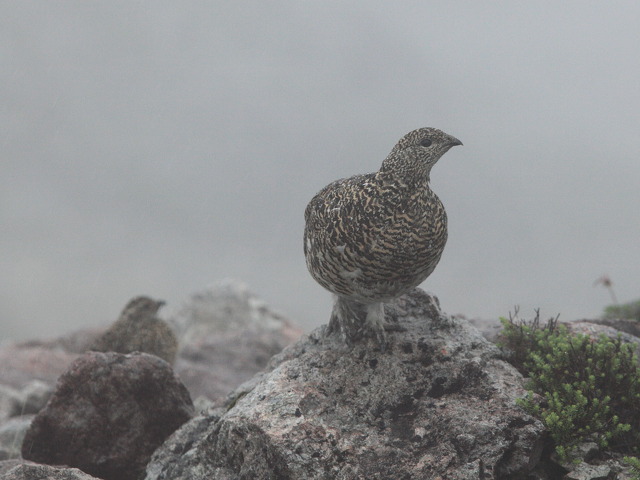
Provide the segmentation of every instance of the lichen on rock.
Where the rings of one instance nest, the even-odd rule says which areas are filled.
[[[326,327],[319,328],[273,358],[267,371],[232,394],[226,411],[219,409],[195,418],[180,429],[156,452],[147,468],[147,480],[177,480],[214,478],[343,479],[375,478],[420,479],[436,478],[477,479],[514,479],[527,474],[536,464],[542,449],[543,425],[517,407],[515,400],[524,394],[521,374],[500,358],[499,350],[466,322],[446,316],[440,310],[437,299],[417,289],[388,306],[388,314],[395,318],[402,330],[389,335],[387,347],[383,352],[374,340],[364,340],[348,347],[336,336],[326,336]]]

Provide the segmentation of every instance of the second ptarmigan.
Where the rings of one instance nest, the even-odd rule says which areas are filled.
[[[368,333],[373,333],[380,343],[384,345],[385,335],[384,303],[406,293],[421,283],[433,272],[442,254],[447,238],[447,216],[443,205],[429,185],[431,167],[452,147],[463,144],[458,139],[435,128],[421,128],[406,134],[393,148],[377,172],[334,181],[321,190],[308,204],[305,211],[304,251],[308,269],[315,280],[336,296],[328,332],[341,332],[350,344]]]

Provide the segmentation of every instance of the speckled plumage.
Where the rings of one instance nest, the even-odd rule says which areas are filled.
[[[175,360],[178,344],[176,337],[171,329],[163,320],[156,317],[157,312],[166,303],[161,300],[156,300],[143,296],[133,298],[128,302],[117,321],[101,336],[91,345],[90,350],[106,352],[111,351],[121,353],[131,353],[136,351],[154,354],[172,364]]]
[[[451,147],[463,144],[454,137],[434,128],[421,128],[408,133],[394,147],[377,172],[334,181],[321,190],[308,204],[305,211],[304,251],[308,269],[315,280],[337,296],[329,331],[341,330],[348,341],[354,341],[365,329],[361,328],[367,323],[381,342],[384,338],[384,311],[383,304],[407,292],[421,283],[432,273],[440,258],[447,239],[447,216],[443,205],[429,186],[430,169]]]

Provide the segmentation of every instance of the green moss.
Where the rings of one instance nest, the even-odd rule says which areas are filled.
[[[567,458],[575,444],[588,440],[594,440],[602,447],[626,453],[639,452],[640,442],[640,379],[640,367],[631,345],[623,343],[619,336],[615,341],[604,336],[594,339],[586,335],[569,333],[566,327],[557,323],[557,318],[541,324],[537,313],[536,318],[529,322],[501,319],[504,327],[502,345],[512,352],[513,363],[530,381],[528,385],[529,395],[519,401],[521,406],[541,419],[549,430],[556,445],[556,451],[561,458]],[[542,397],[542,402],[535,399],[534,392]]]

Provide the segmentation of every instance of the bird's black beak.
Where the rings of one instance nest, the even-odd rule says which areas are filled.
[[[450,141],[446,144],[451,147],[456,146],[462,146],[463,144],[461,141],[456,138],[452,136],[450,136]]]

